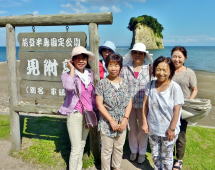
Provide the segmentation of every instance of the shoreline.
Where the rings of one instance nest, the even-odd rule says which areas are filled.
[[[211,100],[212,107],[211,111],[208,116],[200,120],[197,125],[212,127],[215,127],[215,85],[214,87],[215,81],[215,74],[214,72],[210,72],[204,71],[195,70],[195,71],[197,78],[198,93],[197,97],[200,98],[207,98]],[[7,114],[9,112],[8,103],[9,105],[9,100],[8,81],[8,72],[7,63],[6,61],[4,62],[0,62],[0,108],[0,114],[5,113],[3,114]]]
[[[210,73],[215,74],[215,71],[211,71],[201,70],[191,69],[193,68],[190,69],[195,70],[193,71],[197,74],[196,72],[201,72],[199,73],[204,72],[202,73],[206,72],[204,73]],[[7,64],[7,61],[0,61],[0,64]],[[21,60],[16,60],[18,62]],[[190,68],[190,67],[189,66],[189,68]]]

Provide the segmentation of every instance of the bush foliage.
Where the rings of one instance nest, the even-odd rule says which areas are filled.
[[[163,37],[162,34],[163,29],[164,29],[162,25],[157,21],[157,19],[151,16],[145,15],[141,15],[143,16],[133,17],[131,18],[129,24],[128,23],[128,28],[131,32],[132,31],[137,27],[135,26],[139,23],[143,25],[145,25],[151,28],[157,36],[162,37]]]

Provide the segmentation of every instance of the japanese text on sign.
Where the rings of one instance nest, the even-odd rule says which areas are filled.
[[[80,38],[61,38],[63,37],[57,38],[25,38],[23,37],[21,41],[21,46],[24,47],[74,47],[79,46],[81,45],[81,41]]]

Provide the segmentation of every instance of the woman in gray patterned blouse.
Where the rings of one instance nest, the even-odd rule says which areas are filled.
[[[100,132],[101,140],[101,170],[110,170],[112,166],[113,170],[118,170],[120,169],[123,151],[123,146],[125,142],[126,134],[126,129],[128,121],[132,106],[132,101],[129,95],[128,91],[128,87],[124,80],[118,76],[122,67],[122,60],[123,60],[121,56],[117,54],[113,54],[108,56],[106,60],[106,67],[108,71],[109,75],[105,78],[99,81],[96,88],[96,103],[101,115],[100,118],[98,128]]]
[[[128,83],[129,87],[129,92],[133,99],[132,109],[129,121],[129,126],[130,128],[128,136],[130,151],[131,151],[130,158],[131,161],[135,161],[137,159],[138,164],[139,163],[143,163],[145,160],[145,156],[147,148],[148,136],[148,135],[144,133],[141,129],[142,123],[142,114],[143,98],[145,93],[145,89],[147,84],[150,80],[150,70],[149,72],[150,66],[146,63],[147,61],[152,62],[152,58],[148,51],[146,51],[146,46],[142,43],[135,43],[133,47],[128,54],[126,54],[125,58],[124,67],[122,68],[121,75]],[[126,63],[126,59],[128,60]],[[137,157],[138,154],[138,159]]]

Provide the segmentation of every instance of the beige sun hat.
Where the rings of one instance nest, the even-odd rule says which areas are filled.
[[[82,54],[84,54],[88,55],[89,58],[87,59],[91,61],[93,60],[95,55],[90,51],[89,51],[85,48],[82,46],[77,46],[79,47],[74,47],[71,53],[71,59],[75,56]]]

